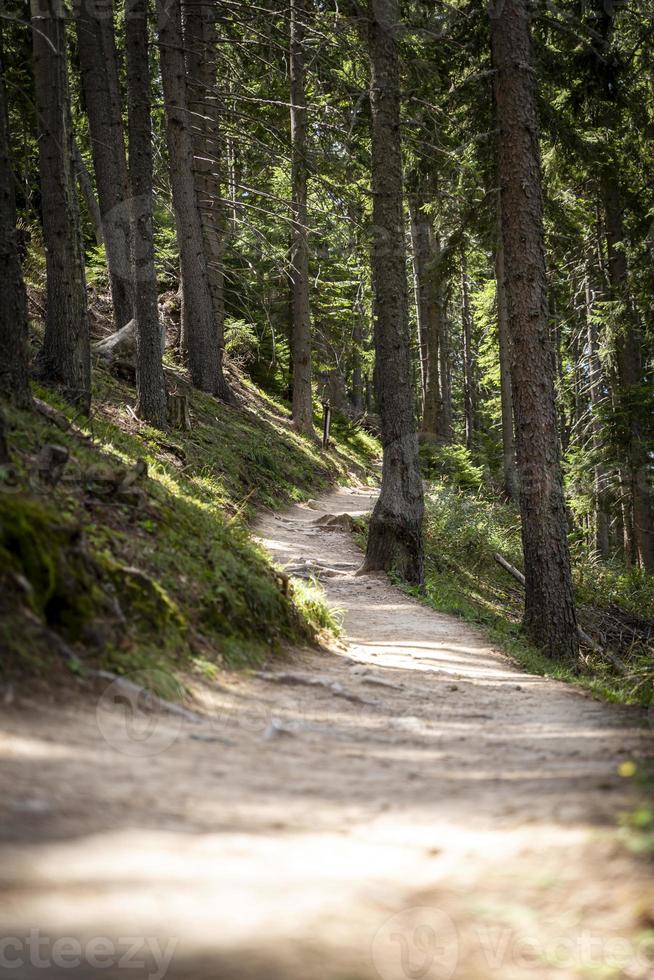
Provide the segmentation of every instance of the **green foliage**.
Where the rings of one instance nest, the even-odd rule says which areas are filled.
[[[226,338],[225,351],[235,363],[244,368],[250,366],[256,358],[259,350],[259,340],[253,325],[241,319],[226,318],[225,325],[225,334]]]
[[[335,635],[339,635],[342,628],[342,616],[329,607],[326,601],[323,588],[317,581],[313,580],[309,583],[301,579],[293,578],[292,583],[294,601],[303,616],[317,629],[327,630]]]
[[[456,444],[423,444],[420,448],[420,459],[424,478],[431,481],[437,481],[447,486],[470,491],[478,491],[482,487],[484,480],[483,468],[474,464],[472,453],[462,445]]]
[[[641,804],[633,811],[624,817],[622,821],[623,832],[622,836],[628,847],[636,854],[654,856],[654,809],[651,805]]]
[[[28,241],[25,259],[23,263],[23,273],[26,286],[38,289],[44,289],[46,285],[46,260],[41,227],[35,222],[29,223],[22,221],[22,230],[28,237]]]
[[[169,209],[159,208],[155,214],[154,248],[155,252],[155,266],[159,287],[164,290],[177,289],[179,272],[179,255],[177,247],[175,227],[173,218]]]
[[[109,287],[109,279],[106,261],[106,254],[104,244],[100,244],[86,249],[85,265],[87,285],[92,286],[99,290],[107,290]]]
[[[645,619],[654,619],[654,576],[638,568],[627,569],[622,563],[616,561],[604,562],[589,555],[586,549],[577,549],[573,566],[578,601],[590,604],[598,603],[604,606],[615,605]]]
[[[650,762],[636,764],[631,759],[620,765],[619,772],[622,777],[628,779],[633,779],[642,791],[644,799],[631,811],[623,814],[621,818],[621,835],[625,844],[633,853],[653,859],[654,855],[654,780],[654,771]]]

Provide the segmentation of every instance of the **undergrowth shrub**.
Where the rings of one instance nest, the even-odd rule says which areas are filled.
[[[420,446],[420,458],[423,475],[426,480],[437,482],[463,490],[480,492],[484,485],[484,472],[482,467],[475,464],[471,453],[466,447],[455,444],[434,444],[426,443]]]
[[[242,319],[225,318],[225,350],[233,362],[241,368],[247,368],[257,359],[259,347],[259,340],[254,325]]]

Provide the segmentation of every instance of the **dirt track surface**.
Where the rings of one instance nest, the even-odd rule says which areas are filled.
[[[627,854],[612,834],[617,814],[632,805],[631,782],[618,776],[619,763],[650,753],[650,734],[639,711],[598,703],[570,686],[523,674],[478,631],[400,594],[384,577],[355,577],[361,557],[348,531],[324,525],[325,515],[362,512],[373,503],[369,492],[339,489],[313,503],[261,519],[257,533],[279,563],[321,578],[331,603],[346,615],[343,642],[330,652],[298,651],[287,662],[271,661],[264,676],[224,673],[215,682],[195,683],[199,723],[163,714],[142,716],[110,691],[62,705],[18,693],[1,722],[0,847],[0,977],[167,977],[182,980],[458,980],[589,977],[646,980],[654,971],[644,933],[654,914],[651,868]]]

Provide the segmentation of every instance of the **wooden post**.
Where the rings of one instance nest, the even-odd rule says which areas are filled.
[[[331,422],[331,406],[329,401],[322,401],[323,413],[323,424],[322,447],[323,449],[327,449],[329,441]]]

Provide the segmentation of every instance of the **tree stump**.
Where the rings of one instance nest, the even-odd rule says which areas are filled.
[[[188,431],[192,429],[188,403],[188,396],[174,393],[168,395],[168,410],[170,423],[173,428]]]

